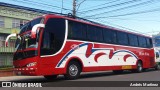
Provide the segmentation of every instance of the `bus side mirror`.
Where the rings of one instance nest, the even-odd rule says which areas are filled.
[[[5,42],[5,47],[8,47],[8,42],[11,37],[17,37],[19,35],[15,33],[12,34],[8,35]]]
[[[41,30],[40,29],[40,28],[44,28],[46,26],[43,24],[38,24],[34,25],[31,31],[31,38],[36,38],[37,31]]]

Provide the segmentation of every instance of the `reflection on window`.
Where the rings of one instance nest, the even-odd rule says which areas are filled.
[[[16,28],[20,27],[20,20],[18,19],[13,19],[12,22],[12,28]]]
[[[117,35],[118,43],[122,45],[128,45],[128,38],[127,33],[121,32],[117,32]]]
[[[129,44],[132,46],[138,46],[138,39],[136,35],[130,34],[128,35],[129,39]]]
[[[69,21],[69,27],[68,31],[69,29],[68,33],[68,37],[71,39],[74,39],[72,38],[77,39],[81,40],[86,39],[86,35],[87,25],[75,22]]]
[[[139,42],[139,46],[142,47],[147,47],[146,39],[143,37],[139,36],[138,38]]]
[[[4,17],[1,17],[0,15],[0,27],[4,27]]]
[[[116,43],[117,42],[116,33],[115,31],[107,29],[105,29],[103,30],[104,42],[107,43]]]
[[[44,37],[45,40],[43,40],[43,48],[50,48],[50,37],[49,33],[45,32],[44,35],[45,39]]]
[[[43,35],[42,43],[41,48],[41,55],[50,55],[55,53],[59,51],[61,48],[63,44],[65,36],[65,20],[63,19],[56,19],[52,18],[48,20],[45,26],[44,32]]]

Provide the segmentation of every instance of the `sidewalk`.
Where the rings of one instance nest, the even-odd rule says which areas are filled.
[[[15,76],[15,74],[14,74],[12,69],[3,69],[5,70],[0,70],[0,77]]]
[[[42,76],[9,76],[7,77],[0,77],[0,81],[14,81],[18,80],[25,81],[32,80],[30,81],[34,80],[33,81],[46,79]]]
[[[22,80],[31,80],[34,79],[32,80],[37,79],[44,79],[44,77],[42,76],[16,76],[13,71],[12,69],[3,69],[5,70],[0,70],[0,81],[9,81]]]

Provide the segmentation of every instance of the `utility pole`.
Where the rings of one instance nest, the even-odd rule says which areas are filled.
[[[62,15],[63,9],[63,0],[62,1],[61,13]]]
[[[76,14],[76,0],[73,0],[73,15],[75,18]]]

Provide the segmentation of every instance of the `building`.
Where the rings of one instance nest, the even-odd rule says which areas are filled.
[[[3,67],[12,66],[12,63],[13,53],[15,50],[14,46],[15,40],[11,40],[9,44],[9,47],[6,48],[4,45],[6,37],[10,34],[13,33],[18,33],[20,30],[20,24],[23,24],[34,18],[38,16],[40,16],[47,13],[52,13],[54,12],[47,11],[36,9],[26,7],[15,5],[5,3],[1,3],[0,1],[0,67]]]

